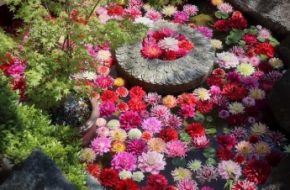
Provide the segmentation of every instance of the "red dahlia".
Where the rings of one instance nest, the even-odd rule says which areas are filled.
[[[180,95],[179,95],[177,99],[178,104],[181,105],[187,105],[194,106],[196,103],[197,99],[193,94],[189,93],[184,93]]]
[[[167,187],[168,182],[166,178],[163,175],[159,174],[154,174],[156,175],[151,175],[148,177],[146,183],[147,181],[147,185],[155,189],[163,189],[166,185]]]
[[[246,19],[243,16],[241,12],[237,11],[235,11],[232,15],[232,16],[229,21],[232,28],[237,29],[243,29],[247,28],[248,24]]]
[[[217,156],[219,160],[228,160],[232,159],[234,155],[233,155],[232,151],[227,149],[223,147],[219,147],[216,152]]]
[[[204,126],[200,123],[193,123],[191,124],[186,127],[186,131],[192,138],[196,137],[200,137],[205,135],[205,130]]]
[[[269,57],[270,58],[274,57],[274,55],[275,51],[273,46],[269,43],[265,42],[266,43],[260,43],[255,46],[256,50],[255,48],[255,53],[259,54],[263,54]]]
[[[243,40],[247,43],[245,44],[252,45],[253,45],[257,43],[258,41],[257,42],[257,37],[254,35],[250,34],[246,34],[243,36]]]
[[[166,129],[162,129],[159,134],[159,137],[165,141],[166,142],[168,142],[172,140],[178,140],[178,133],[175,129],[171,128],[164,128]]]
[[[247,94],[248,93],[246,88],[242,87],[242,86],[235,83],[227,83],[229,84],[225,84],[222,91],[222,94],[231,100],[235,101],[244,98]]]
[[[211,101],[198,101],[196,104],[197,110],[200,112],[205,114],[211,112],[213,108],[213,104],[214,105]]]
[[[146,103],[142,100],[141,100],[138,98],[131,98],[128,102],[128,103],[130,110],[135,111],[140,111],[138,112],[143,111],[146,109]]]
[[[123,180],[119,181],[120,182],[116,185],[115,190],[138,190],[139,188],[138,189],[138,184],[134,181],[131,179],[127,179]]]
[[[142,87],[138,86],[134,86],[133,89],[132,87],[129,93],[131,98],[137,98],[142,99],[145,95],[146,94]]]
[[[103,92],[101,96],[101,100],[104,101],[109,101],[113,102],[117,101],[118,97],[118,96],[114,91],[110,90],[107,90]]]
[[[107,8],[108,15],[113,16],[122,16],[124,13],[124,8],[120,5],[111,5],[111,6]]]
[[[88,164],[86,168],[86,169],[89,173],[91,175],[97,178],[98,178],[99,175],[101,170],[99,166],[96,164]]]
[[[232,134],[225,134],[223,135],[219,135],[217,138],[217,140],[218,144],[226,149],[230,150],[236,145],[237,141],[234,135]]]
[[[119,178],[118,173],[116,170],[110,168],[106,168],[101,171],[99,179],[102,185],[106,187],[112,188],[116,186],[119,182]]]
[[[219,31],[228,31],[230,28],[230,22],[225,20],[217,20],[214,24],[214,28]]]
[[[243,170],[243,173],[247,179],[248,180],[255,183],[260,184],[261,184],[265,183],[271,171],[271,168],[269,164],[264,160],[258,160],[254,159],[247,162],[246,165]]]

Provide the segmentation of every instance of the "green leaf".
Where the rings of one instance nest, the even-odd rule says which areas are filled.
[[[226,44],[229,45],[238,43],[241,39],[244,34],[244,31],[240,30],[239,30],[233,29],[235,30],[232,30],[228,36],[226,38]]]
[[[218,12],[215,12],[215,16],[220,19],[226,19],[230,16],[226,13],[224,13],[220,11],[216,11]]]
[[[216,152],[214,148],[208,148],[203,151],[203,156],[207,158],[211,158],[215,157],[215,152]]]

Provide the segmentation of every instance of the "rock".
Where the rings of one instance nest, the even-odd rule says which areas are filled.
[[[280,44],[277,48],[277,51],[280,57],[283,61],[286,67],[289,68],[290,58],[290,32],[287,36]]]
[[[289,190],[290,184],[289,178],[290,174],[290,156],[288,156],[275,168],[273,170],[268,180],[263,189],[264,190]]]
[[[276,120],[280,126],[286,133],[290,134],[290,83],[290,71],[287,71],[282,78],[282,79],[277,82],[271,91],[269,95],[269,104],[276,119]]]
[[[14,170],[12,174],[0,187],[1,190],[78,190],[75,186],[68,182],[61,172],[52,160],[47,156],[39,150],[35,150],[21,165],[18,169]]]
[[[261,24],[270,29],[277,34],[284,36],[290,31],[290,21],[289,23],[290,17],[290,1],[288,0],[228,0],[235,8],[250,16],[254,18]]]

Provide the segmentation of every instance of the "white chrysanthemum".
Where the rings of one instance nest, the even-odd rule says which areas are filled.
[[[147,3],[142,6],[144,10],[148,12],[149,11],[155,9],[149,4]]]
[[[142,134],[142,133],[139,129],[133,128],[135,129],[131,129],[128,133],[128,137],[131,139],[137,139],[141,138]]]
[[[121,170],[123,171],[119,172],[119,176],[121,180],[128,179],[130,179],[132,177],[132,173],[131,172],[126,170]]]
[[[176,51],[179,49],[178,43],[179,41],[177,39],[169,37],[167,37],[159,41],[158,46],[163,49],[165,50],[169,50]]]
[[[254,149],[251,143],[247,141],[242,141],[240,142],[235,146],[237,153],[242,155],[246,156],[252,153]]]
[[[269,61],[269,63],[273,68],[278,69],[282,68],[284,65],[281,59],[277,58],[271,58]]]
[[[154,21],[146,17],[139,17],[135,19],[134,23],[138,24],[142,24],[148,27],[153,27],[154,23]]]
[[[127,135],[126,131],[120,128],[116,128],[118,129],[115,129],[111,131],[110,130],[110,135],[111,139],[115,141],[119,141],[124,142],[126,140],[127,136]]]
[[[230,113],[235,114],[245,113],[244,112],[245,107],[243,106],[244,105],[238,102],[234,102],[230,104],[229,104],[228,108]]]
[[[259,122],[254,124],[253,125],[251,128],[251,134],[257,136],[262,136],[266,134],[268,130],[268,129],[267,125],[266,125],[262,123]]]
[[[190,170],[195,172],[196,171],[201,168],[201,166],[202,162],[200,160],[196,160],[196,159],[192,161],[191,161],[187,164],[187,168],[191,169]]]
[[[132,179],[137,182],[141,182],[144,178],[145,177],[143,173],[144,172],[138,171],[136,172],[134,172],[132,176]]]
[[[108,50],[101,50],[99,51],[98,51],[97,55],[97,59],[101,61],[106,61],[110,59],[111,57],[112,56],[110,51]]]
[[[269,153],[270,153],[270,147],[268,143],[261,141],[259,142],[254,145],[255,147],[255,152],[258,154],[263,156]]]
[[[257,100],[261,100],[265,98],[265,94],[266,95],[264,90],[257,88],[252,88],[254,89],[250,89],[249,96]]]
[[[223,52],[221,53],[217,53],[217,55],[218,61],[217,61],[221,68],[222,67],[227,69],[234,68],[239,64],[239,60],[237,56],[235,54],[228,52]]]
[[[191,179],[192,175],[191,171],[189,169],[178,167],[180,168],[177,168],[171,172],[172,178],[173,176],[174,181],[180,181],[188,179]]]
[[[115,129],[120,127],[120,123],[119,120],[115,119],[113,119],[108,122],[107,123],[107,127],[109,127],[111,129]]]
[[[253,65],[247,63],[243,63],[239,65],[238,64],[237,70],[240,74],[244,76],[248,76],[252,75],[255,71],[255,69]]]
[[[222,49],[223,47],[222,41],[216,39],[212,39],[211,42],[211,44],[212,48],[217,49]]]
[[[209,91],[210,90],[208,90],[204,88],[199,88],[195,89],[193,93],[197,96],[197,98],[203,101],[209,100],[210,99],[210,95],[211,95]]]
[[[172,16],[177,10],[178,9],[174,6],[170,5],[169,6],[165,6],[162,10],[162,12],[161,10],[162,14],[164,14],[166,16]]]
[[[83,78],[89,80],[95,80],[97,75],[95,75],[97,74],[91,71],[86,71],[82,73]]]

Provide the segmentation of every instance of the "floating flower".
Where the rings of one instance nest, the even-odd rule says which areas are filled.
[[[112,188],[116,186],[115,185],[119,182],[119,178],[118,173],[116,170],[110,168],[106,168],[102,170],[99,176],[100,176],[99,179],[101,183],[104,187]]]
[[[107,124],[107,126],[111,129],[115,129],[120,127],[120,123],[119,120],[114,119],[110,120]]]
[[[257,188],[255,184],[256,183],[251,182],[247,180],[237,180],[239,181],[235,181],[232,186],[231,190],[257,190]]]
[[[121,87],[125,85],[125,80],[123,78],[119,77],[114,80],[114,85],[118,87]]]
[[[120,171],[124,170],[131,171],[135,170],[137,166],[136,167],[137,158],[132,154],[128,152],[122,152],[117,154],[113,157],[113,158],[111,162],[112,167],[117,170]]]
[[[154,151],[160,153],[164,153],[166,150],[166,145],[165,141],[164,141],[160,138],[151,138],[148,142],[148,147],[150,151]]]
[[[107,61],[112,58],[110,57],[112,56],[110,51],[108,50],[99,50],[97,53],[97,58],[96,56],[97,60],[98,60],[102,62]]]
[[[111,130],[110,133],[110,137],[113,139],[111,140],[118,141],[124,142],[126,140],[127,136],[127,134],[125,130],[118,128]]]
[[[226,161],[221,161],[219,164],[217,169],[219,174],[222,178],[227,180],[232,179],[236,180],[237,179],[242,175],[241,168],[239,164],[230,160]]]
[[[244,113],[245,107],[243,106],[244,105],[238,102],[234,102],[230,104],[229,104],[228,108],[230,113],[236,115],[234,114],[239,114]]]
[[[222,49],[223,47],[222,41],[215,39],[211,39],[210,44],[211,42],[211,46],[215,49]]]
[[[190,170],[184,168],[178,167],[180,168],[177,168],[171,172],[172,178],[173,176],[174,181],[180,181],[187,180],[191,179],[192,174]]]
[[[202,136],[198,136],[193,138],[192,141],[193,146],[197,148],[203,148],[207,147],[209,143],[209,139],[204,135]]]
[[[157,105],[161,100],[161,96],[156,93],[149,93],[144,97],[144,101],[149,104],[152,105]]]
[[[141,49],[142,55],[146,58],[151,59],[155,59],[160,57],[162,55],[162,51],[161,49],[158,45],[154,44],[145,44],[147,45],[143,46],[142,51]]]
[[[143,173],[144,172],[137,171],[135,172],[133,172],[132,178],[134,181],[141,182],[144,178],[145,177]]]
[[[175,129],[171,128],[164,128],[166,129],[162,129],[159,134],[159,137],[165,141],[166,142],[172,141],[173,140],[177,140],[178,138],[178,133]]]
[[[123,170],[119,172],[119,176],[121,180],[128,179],[130,179],[132,177],[132,173],[131,172],[126,170]]]
[[[251,90],[250,88],[249,95],[249,96],[257,100],[261,100],[265,98],[266,94],[265,96],[265,91],[261,89],[257,88],[252,88]]]
[[[100,116],[104,117],[108,117],[112,115],[116,110],[116,107],[114,103],[110,101],[105,101],[101,103],[100,106]]]
[[[182,180],[178,182],[177,186],[178,190],[196,190],[198,189],[197,184],[194,180],[190,179],[184,179],[186,180]]]
[[[268,126],[262,123],[258,122],[259,123],[254,123],[251,128],[251,134],[257,136],[261,136],[265,135],[268,131]]]
[[[187,145],[183,142],[179,140],[171,140],[173,141],[169,141],[166,146],[166,153],[168,157],[185,157],[188,150],[188,149]]]
[[[165,169],[165,167],[166,163],[164,159],[164,155],[154,151],[150,151],[146,153],[142,153],[142,154],[138,159],[138,169],[139,167],[141,171],[144,172],[155,174],[156,174],[160,173],[158,172]]]
[[[217,179],[218,175],[217,170],[215,167],[209,165],[206,165],[202,166],[198,171],[197,169],[196,176],[196,177],[199,181],[204,182],[206,181],[209,182],[215,179]]]
[[[205,101],[210,99],[210,95],[211,95],[209,91],[210,90],[208,90],[204,88],[198,88],[193,91],[195,92],[193,92],[196,97],[200,100]]]
[[[89,163],[93,163],[96,157],[96,154],[92,148],[86,148],[82,150],[80,156],[80,160],[83,162]]]
[[[111,139],[106,137],[96,137],[91,143],[91,148],[95,151],[96,155],[100,155],[101,156],[105,153],[109,152],[111,147]]]
[[[110,132],[110,131],[107,127],[103,126],[102,127],[98,127],[96,131],[96,133],[99,134],[97,135],[101,137],[105,137],[109,136]]]
[[[185,12],[190,16],[195,16],[198,12],[199,10],[197,6],[189,4],[187,4],[183,6],[183,11]]]
[[[282,60],[278,58],[271,58],[269,61],[269,63],[272,67],[276,69],[280,69],[283,68],[284,65],[283,64]]]
[[[189,16],[186,12],[182,11],[176,11],[174,15],[173,22],[177,23],[182,24],[188,21],[189,20]]]
[[[168,183],[167,178],[166,180],[165,176],[158,174],[152,174],[154,175],[150,175],[147,179],[147,184],[148,184],[150,188],[157,189],[163,189]]]
[[[162,125],[161,121],[154,117],[150,117],[150,118],[144,120],[142,124],[142,128],[147,131],[154,133],[159,133],[162,128],[161,129]]]
[[[120,182],[116,184],[115,190],[123,190],[125,189],[136,190],[140,189],[138,188],[138,184],[134,181],[131,179],[126,179],[124,180],[120,180]]]
[[[129,130],[133,128],[136,128],[140,126],[142,121],[141,122],[141,118],[138,113],[139,112],[130,111],[126,111],[128,112],[125,112],[121,114],[119,120],[120,118],[120,124],[122,128],[128,131]]]
[[[195,28],[197,29],[196,30],[205,36],[206,38],[211,39],[213,37],[213,33],[212,29],[209,28],[205,26],[199,26]]]
[[[134,129],[130,129],[130,131],[128,133],[128,137],[131,139],[137,139],[141,138],[142,134],[142,133],[139,129],[133,128]]]
[[[192,162],[192,160],[188,162],[187,167],[188,168],[192,171],[194,172],[200,169],[202,165],[201,166],[202,162],[199,160],[195,160],[197,159],[193,160]]]
[[[241,63],[237,68],[237,70],[240,74],[244,76],[248,76],[252,75],[255,71],[255,69],[253,65],[251,64],[245,63]]]
[[[180,129],[181,125],[182,125],[182,121],[181,118],[173,114],[172,114],[168,116],[164,122],[165,126],[172,127],[176,129]]]
[[[147,151],[147,145],[145,141],[141,139],[136,139],[129,141],[127,144],[127,151],[135,155],[140,155],[144,152]]]
[[[162,12],[161,10],[162,14],[166,15],[164,16],[169,16],[169,17],[173,15],[174,15],[177,10],[178,9],[174,6],[170,5],[163,7]]]
[[[162,100],[163,105],[164,105],[169,108],[173,108],[176,107],[177,103],[177,101],[175,97],[171,95],[169,95],[165,96]]]
[[[239,60],[235,54],[228,52],[223,52],[221,53],[217,53],[218,63],[220,66],[221,67],[228,69],[237,67],[239,63]]]
[[[151,108],[151,116],[155,117],[162,121],[167,118],[170,114],[170,110],[165,106],[161,105],[157,105]]]
[[[268,177],[271,172],[271,168],[267,162],[263,160],[255,160],[255,159],[247,162],[246,165],[243,170],[243,174],[245,175],[246,179],[257,184],[261,184],[265,183],[268,178]]]
[[[126,149],[126,147],[124,143],[120,141],[114,141],[112,144],[112,146],[111,151],[116,153],[120,153],[125,151]]]
[[[268,144],[268,143],[261,141],[259,142],[258,142],[254,145],[255,149],[255,152],[259,155],[263,156],[269,153],[270,153],[270,148]]]
[[[219,10],[220,11],[223,13],[224,13],[228,14],[233,12],[233,7],[228,3],[223,3],[217,6],[219,7],[217,7]]]
[[[163,17],[162,16],[158,11],[151,9],[153,10],[149,10],[145,15],[145,17],[147,17],[152,20],[155,21],[159,20]]]

